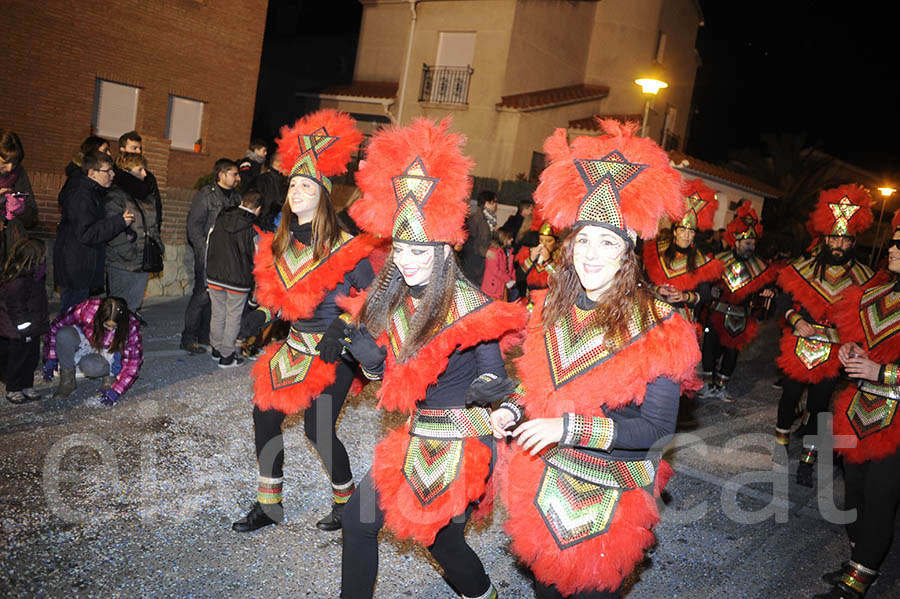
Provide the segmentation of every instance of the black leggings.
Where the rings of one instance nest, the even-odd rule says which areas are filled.
[[[352,477],[348,454],[343,444],[336,435],[335,426],[353,379],[353,371],[347,363],[341,361],[337,363],[335,381],[320,394],[304,412],[304,430],[307,437],[313,444],[325,467],[332,482],[336,484],[342,484],[350,481]],[[274,409],[264,410],[254,407],[253,414],[256,449],[260,475],[269,478],[283,478],[284,447],[281,428],[286,414]]]
[[[793,423],[795,410],[805,388],[808,388],[806,409],[808,414],[808,423],[805,429],[805,435],[817,435],[818,413],[828,411],[830,398],[838,380],[836,377],[824,379],[818,383],[808,384],[786,377],[783,380],[783,392],[778,404],[777,427],[781,429],[789,429]]]
[[[378,496],[369,473],[362,481],[345,508],[343,516],[342,583],[342,599],[373,598],[378,568],[378,533],[384,525],[384,515],[378,505]],[[428,550],[443,569],[446,577],[460,594],[469,597],[477,597],[487,592],[490,582],[479,557],[466,542],[464,535],[466,524],[473,509],[471,505],[462,516],[455,517],[437,533],[435,540]]]
[[[845,509],[849,510],[854,508],[858,510],[856,520],[846,526],[850,541],[855,544],[850,559],[870,569],[878,570],[890,550],[893,538],[895,520],[900,502],[900,450],[896,450],[893,454],[880,460],[857,463],[844,462],[845,496]]]
[[[548,586],[538,581],[535,581],[535,599],[564,599],[565,596],[558,591],[555,585]],[[585,591],[568,596],[572,599],[617,599],[621,596],[618,589],[613,591]]]
[[[735,369],[739,353],[738,349],[727,347],[721,343],[717,333],[710,324],[708,332],[706,332],[703,339],[702,354],[702,363],[703,371],[715,374],[717,371],[716,367],[721,356],[721,366],[717,373],[726,378],[730,377]]]

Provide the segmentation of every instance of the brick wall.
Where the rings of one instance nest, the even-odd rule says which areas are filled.
[[[224,156],[235,158],[245,154],[249,140],[268,0],[157,0],[139,3],[123,0],[77,3],[64,0],[3,0],[3,19],[11,24],[4,33],[5,61],[11,66],[0,80],[0,124],[20,134],[27,154],[24,163],[30,173],[61,173],[82,141],[91,132],[96,78],[140,87],[136,124],[151,160],[151,170],[169,186],[192,187],[199,176],[211,171],[215,159]],[[201,136],[205,143],[202,153],[168,149],[166,134],[169,93],[205,102]],[[52,226],[51,220],[43,219],[42,227]]]

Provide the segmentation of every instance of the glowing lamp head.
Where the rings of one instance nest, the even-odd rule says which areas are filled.
[[[635,83],[641,87],[644,94],[656,95],[660,89],[668,88],[668,83],[663,81],[651,78],[641,78],[635,80]]]
[[[877,189],[881,192],[882,196],[887,197],[885,198],[892,196],[897,190],[893,188],[889,187],[880,187]]]

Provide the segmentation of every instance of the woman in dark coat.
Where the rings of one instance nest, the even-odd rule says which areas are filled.
[[[16,242],[25,237],[25,229],[29,229],[37,223],[38,209],[27,173],[21,163],[24,157],[24,148],[17,134],[6,129],[0,128],[0,264],[5,259],[10,249]]]

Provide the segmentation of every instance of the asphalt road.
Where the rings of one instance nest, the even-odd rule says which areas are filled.
[[[330,487],[297,418],[289,419],[286,434],[285,523],[241,536],[229,527],[254,502],[256,469],[252,440],[249,365],[222,371],[206,356],[189,356],[177,348],[185,300],[151,302],[145,309],[145,363],[139,381],[117,406],[105,409],[93,400],[98,382],[82,380],[71,401],[58,406],[50,400],[18,407],[0,400],[0,596],[12,598],[58,597],[135,598],[217,598],[338,597],[341,534],[319,532],[313,525],[330,507]],[[760,338],[742,356],[732,383],[737,402],[699,401],[693,425],[681,427],[667,454],[675,469],[658,533],[659,543],[628,583],[627,598],[809,597],[827,589],[818,577],[850,556],[842,526],[823,514],[843,492],[839,471],[826,471],[816,490],[799,487],[770,454],[778,391],[773,390],[775,331],[769,323]],[[383,535],[377,597],[455,598],[424,550]],[[487,524],[470,528],[468,538],[504,597],[532,597],[530,582],[509,554],[499,506]],[[347,405],[339,426],[358,480],[370,466],[372,449],[385,428],[401,419],[374,410],[371,387]],[[900,597],[900,548],[895,547],[869,597],[876,599]],[[795,438],[790,449],[793,472],[801,443]]]

